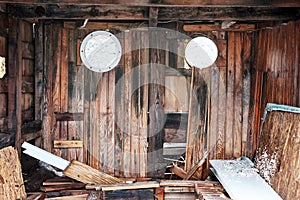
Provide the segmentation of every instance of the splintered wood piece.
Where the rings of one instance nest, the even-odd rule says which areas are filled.
[[[65,175],[78,181],[85,183],[105,184],[111,184],[120,183],[124,182],[122,180],[115,177],[109,175],[101,171],[91,167],[78,161],[74,160],[73,160],[69,166],[63,171],[64,175]]]
[[[0,150],[0,199],[24,199],[26,198],[26,194],[22,176],[20,161],[19,160],[17,151],[12,147],[7,147],[5,148]]]
[[[188,171],[185,178],[183,179],[187,180],[191,178],[195,173],[198,169],[199,167],[203,165],[205,161],[209,154],[207,150],[204,154],[203,158],[193,167],[192,167],[190,171]]]
[[[83,146],[83,142],[80,140],[54,140],[54,148],[82,148]]]
[[[158,188],[160,186],[158,182],[154,181],[150,181],[148,182],[140,182],[129,184],[120,184],[109,186],[104,186],[102,187],[102,191],[108,191],[121,190],[138,189],[156,188]]]

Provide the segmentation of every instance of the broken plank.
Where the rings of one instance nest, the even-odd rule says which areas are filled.
[[[85,183],[107,184],[109,184],[119,183],[123,182],[122,180],[115,177],[109,175],[99,170],[93,168],[87,165],[82,163],[75,160],[74,159],[71,163],[63,172],[65,175],[78,181]]]
[[[80,140],[54,140],[54,148],[82,148],[83,146],[83,142]]]
[[[192,169],[188,171],[185,178],[183,179],[187,180],[191,178],[193,176],[200,166],[202,166],[204,163],[209,154],[207,150],[204,154],[203,158],[194,166],[191,168]]]
[[[151,181],[147,182],[139,182],[131,184],[119,184],[110,186],[106,186],[102,187],[102,191],[106,191],[123,190],[139,189],[154,188],[158,188],[160,186],[158,182],[154,181]]]

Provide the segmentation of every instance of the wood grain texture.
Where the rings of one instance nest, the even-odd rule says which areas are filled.
[[[7,147],[5,148],[0,150],[0,183],[1,181],[0,188],[0,198],[3,199],[24,199],[26,198],[26,194],[23,180],[20,162],[18,155],[18,152],[12,147]]]
[[[269,179],[274,190],[284,199],[298,199],[300,196],[300,187],[299,180],[300,174],[299,163],[300,159],[299,155],[300,133],[300,115],[298,114],[281,111],[272,111],[267,114],[266,120],[263,124],[262,133],[260,139],[259,148],[257,154],[256,166],[266,166],[258,168],[261,169],[261,173],[265,172],[265,175],[268,171],[270,174]],[[275,162],[273,166],[271,162]],[[265,167],[269,166],[269,168]]]

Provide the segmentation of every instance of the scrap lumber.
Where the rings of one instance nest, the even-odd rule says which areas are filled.
[[[203,165],[205,161],[209,154],[207,150],[204,154],[202,159],[188,171],[185,178],[183,179],[187,180],[191,178],[195,173],[198,169],[199,167]]]
[[[122,180],[115,177],[109,175],[100,170],[90,167],[90,166],[75,160],[71,162],[68,161],[37,147],[26,142],[22,143],[22,147],[26,149],[23,152],[33,157],[42,161],[58,168],[59,169],[63,170],[63,174],[71,178],[83,183],[108,184],[120,183],[124,182]]]
[[[87,165],[75,160],[73,160],[69,166],[63,171],[64,175],[65,175],[78,181],[85,183],[107,184],[111,184],[124,182],[122,180],[115,177],[109,175],[99,170],[93,168],[88,165]]]
[[[83,142],[80,140],[54,140],[53,144],[54,146],[54,148],[82,148],[83,146]]]
[[[81,189],[85,188],[85,184],[81,183],[74,183],[70,184],[62,184],[58,185],[44,186],[40,188],[41,191],[46,192],[59,191],[64,190],[77,189]]]
[[[45,200],[71,200],[69,199],[76,200],[86,200],[88,196],[88,194],[82,194],[80,195],[75,195],[67,196],[57,197],[49,198],[45,198]]]
[[[26,194],[22,176],[21,167],[17,151],[12,147],[11,146],[0,150],[0,199],[24,199],[26,198]]]
[[[117,184],[109,186],[106,186],[102,187],[102,191],[106,191],[123,190],[128,190],[143,189],[154,188],[158,188],[160,186],[158,182],[154,181],[150,181],[148,182],[140,182],[129,184]]]
[[[26,200],[37,200],[44,199],[45,194],[41,192],[36,192],[32,193],[28,193],[27,196]]]

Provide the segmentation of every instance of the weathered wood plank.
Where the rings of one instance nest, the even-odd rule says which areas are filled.
[[[209,86],[203,77],[199,69],[193,67],[192,71],[192,75],[190,93],[190,100],[188,121],[187,134],[187,138],[186,157],[185,170],[188,171],[200,160],[203,155],[204,150],[208,146],[204,146],[207,141],[208,120],[209,100],[208,96],[209,94]]]
[[[78,140],[54,140],[53,143],[53,147],[56,148],[82,148],[83,146],[83,145],[82,141]]]
[[[256,27],[255,24],[234,24],[228,28],[222,28],[221,24],[184,24],[183,26],[183,30],[187,32],[197,32],[216,31],[237,31],[241,32],[250,31],[254,31]]]
[[[218,58],[215,63],[218,68],[218,75],[219,73],[218,82],[218,101],[217,110],[218,108],[217,115],[218,113],[217,122],[217,129],[216,154],[216,158],[220,159],[224,159],[225,155],[225,144],[226,142],[225,137],[225,133],[226,111],[226,107],[224,106],[224,102],[226,105],[226,60],[227,54],[226,50],[227,42],[221,38],[218,38],[215,42],[218,48]],[[212,89],[211,93],[215,92]]]
[[[44,30],[44,36],[43,34],[44,40],[43,50],[45,53],[43,62],[44,68],[44,75],[45,73],[44,82],[44,86],[43,91],[44,89],[45,98],[43,114],[43,126],[42,124],[44,134],[43,135],[43,148],[48,151],[51,152],[52,147],[51,142],[52,144],[52,132],[54,128],[54,117],[53,112],[54,114],[53,99],[53,88],[52,86],[54,78],[53,71],[54,73],[53,61],[52,56],[53,58],[53,54],[52,49],[53,49],[52,42],[53,40],[51,32],[53,30],[51,24],[45,24]]]
[[[151,82],[149,93],[149,118],[150,122],[148,136],[149,134],[148,142],[149,140],[148,153],[148,172],[153,174],[151,175],[160,177],[164,173],[158,163],[162,161],[163,133],[163,129],[164,110],[163,105],[164,99],[164,68],[159,65],[164,63],[162,52],[158,49],[165,49],[164,44],[165,39],[163,34],[155,29],[152,29],[149,34],[149,43],[154,45],[157,48],[153,49],[150,49],[150,68],[151,66],[150,75],[150,84]],[[157,18],[158,8],[150,8],[150,16],[149,25],[153,27],[157,26]]]
[[[251,157],[251,149],[247,149],[247,143],[249,131],[248,125],[249,121],[250,98],[250,90],[251,84],[250,80],[251,54],[251,50],[252,34],[250,33],[243,33],[242,37],[243,41],[242,52],[243,52],[242,57],[242,87],[242,127],[241,129],[242,133],[242,155]]]
[[[9,61],[8,62],[10,71],[9,76],[8,107],[8,114],[9,112],[8,119],[9,119],[8,123],[8,127],[12,132],[12,134],[15,134],[15,145],[20,156],[21,150],[21,136],[22,114],[22,95],[21,91],[22,83],[22,56],[21,41],[20,39],[22,34],[26,34],[20,28],[21,21],[9,18],[9,29],[15,33],[9,36],[8,41],[9,50],[8,48]]]
[[[35,58],[35,73],[34,71],[35,81],[34,85],[35,89],[35,99],[34,104],[35,116],[35,120],[41,120],[42,118],[42,103],[44,82],[43,81],[43,64],[44,56],[43,41],[44,31],[43,27],[44,25],[43,21],[38,21],[40,22],[36,24],[35,29],[35,54],[34,52]]]

